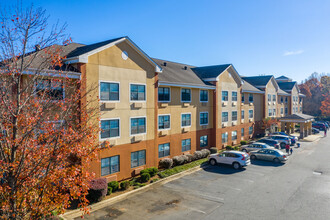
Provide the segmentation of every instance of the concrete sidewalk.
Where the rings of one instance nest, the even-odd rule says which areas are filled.
[[[294,134],[289,134],[296,137],[298,137],[299,141],[304,142],[311,142],[315,141],[324,136],[322,133],[317,134],[313,134],[308,136],[303,139],[299,139],[300,133],[292,133]]]

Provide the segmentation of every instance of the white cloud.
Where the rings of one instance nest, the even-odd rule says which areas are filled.
[[[301,54],[305,51],[303,50],[297,50],[295,51],[288,51],[284,52],[283,56],[286,56],[295,55]]]

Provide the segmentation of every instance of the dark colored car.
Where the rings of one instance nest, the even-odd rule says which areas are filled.
[[[321,123],[312,123],[312,127],[313,127],[320,130],[320,131],[324,131],[326,127],[325,124]]]
[[[320,130],[315,128],[312,128],[312,132],[313,134],[317,134],[320,133]]]
[[[314,123],[324,124],[325,125],[328,130],[330,126],[329,123],[330,122],[323,121],[318,121]]]
[[[257,141],[258,142],[264,143],[268,145],[276,148],[277,149],[281,148],[280,147],[280,143],[276,140],[265,138],[263,138]]]

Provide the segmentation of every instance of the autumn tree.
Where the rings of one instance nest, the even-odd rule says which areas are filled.
[[[321,105],[320,109],[322,113],[322,115],[326,117],[330,117],[330,76],[322,76],[321,78],[322,90],[324,99],[321,103]]]
[[[76,67],[64,64],[65,54],[70,46],[65,33],[65,26],[54,25],[48,26],[48,17],[43,9],[31,6],[26,9],[19,5],[7,9],[1,12],[0,23],[0,126],[0,217],[7,219],[20,219],[24,218],[37,219],[46,217],[50,212],[55,210],[61,213],[69,205],[71,200],[79,199],[81,207],[86,207],[87,202],[85,198],[92,175],[88,171],[88,166],[91,160],[95,159],[98,147],[97,138],[98,126],[92,123],[92,109],[87,107],[88,103],[81,102],[82,98],[88,95],[87,91],[82,89],[79,74]],[[89,108],[91,112],[84,111]]]

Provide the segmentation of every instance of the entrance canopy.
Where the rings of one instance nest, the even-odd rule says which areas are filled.
[[[281,123],[281,129],[282,131],[286,131],[288,133],[292,133],[294,132],[295,124],[298,123],[300,124],[300,129],[299,127],[300,133],[300,138],[302,139],[307,136],[312,134],[312,121],[314,121],[314,117],[309,115],[303,114],[291,114],[293,115],[288,115],[279,119],[279,120]]]

